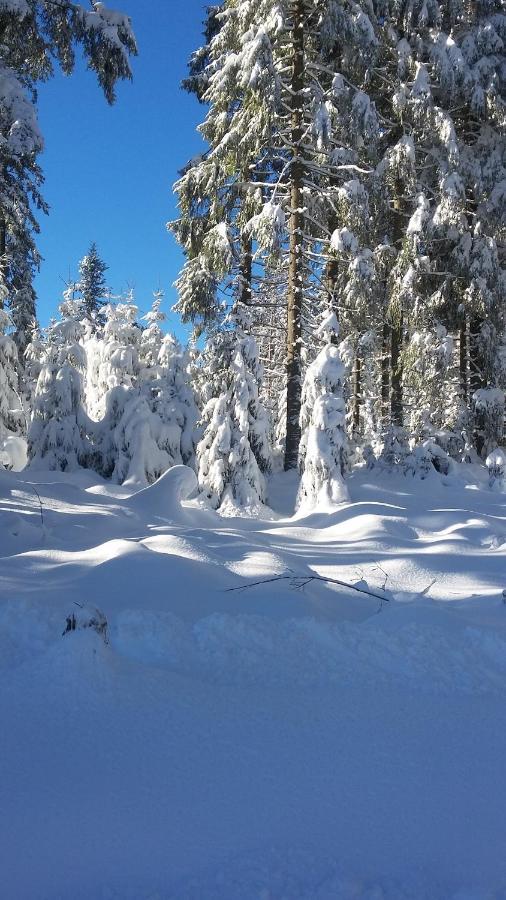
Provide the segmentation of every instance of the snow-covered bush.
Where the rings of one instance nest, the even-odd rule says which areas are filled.
[[[489,484],[491,488],[497,488],[502,489],[506,483],[506,451],[502,448],[498,447],[488,455],[485,462],[489,475]]]
[[[405,474],[408,466],[407,461],[410,454],[408,435],[406,431],[403,427],[391,425],[386,431],[382,437],[380,446],[380,450],[376,464],[378,468],[383,470]]]
[[[474,417],[475,431],[478,436],[477,446],[481,446],[483,455],[487,455],[502,439],[504,426],[505,400],[504,392],[498,388],[484,388],[476,391],[473,395]]]

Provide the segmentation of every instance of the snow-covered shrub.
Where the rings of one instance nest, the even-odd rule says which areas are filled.
[[[90,607],[83,607],[77,612],[73,612],[66,617],[66,623],[62,636],[78,630],[92,629],[101,637],[105,644],[108,644],[108,636],[107,632],[108,626],[107,618],[98,608]]]
[[[484,388],[476,391],[473,395],[473,401],[475,432],[479,437],[477,444],[481,445],[483,454],[487,455],[502,439],[503,435],[505,406],[505,396],[503,391],[498,388]]]
[[[377,467],[384,470],[405,474],[407,470],[407,460],[410,455],[410,451],[407,432],[403,427],[391,425],[386,431],[382,437],[379,450],[379,454],[376,463]]]
[[[498,447],[488,455],[485,462],[489,476],[489,484],[491,488],[497,488],[502,489],[506,483],[506,451],[503,449]]]
[[[434,441],[425,440],[422,445],[423,449],[429,457],[432,465],[437,472],[443,475],[448,475],[452,468],[453,463],[450,457],[439,444]]]
[[[346,370],[341,360],[339,348],[330,341],[339,331],[336,316],[329,316],[323,322],[328,342],[307,369],[303,385],[300,422],[302,435],[299,454],[299,463],[302,475],[297,500],[297,509],[304,511],[332,506],[348,499],[348,492],[343,478],[347,445],[346,428],[346,412],[343,391]]]
[[[23,470],[27,463],[27,443],[26,438],[18,435],[10,435],[0,440],[0,467],[3,467],[10,471],[18,472]]]

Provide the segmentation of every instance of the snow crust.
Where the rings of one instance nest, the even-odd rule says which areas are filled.
[[[3,896],[20,900],[143,900],[149,898],[372,900],[477,900],[506,897],[506,855],[504,851],[506,692],[506,499],[490,490],[484,469],[470,465],[428,482],[358,471],[349,478],[350,500],[332,511],[291,518],[298,486],[293,472],[273,477],[269,492],[279,511],[272,519],[224,518],[193,500],[195,473],[180,465],[137,494],[84,470],[73,474],[0,471],[0,866]],[[239,590],[229,590],[290,573],[343,579],[383,595],[384,601],[319,581],[297,590],[288,579]],[[68,614],[97,609],[108,618],[108,644],[90,628],[62,635]]]

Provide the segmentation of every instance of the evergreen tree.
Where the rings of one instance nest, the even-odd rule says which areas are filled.
[[[28,434],[28,452],[30,465],[55,470],[72,471],[81,466],[86,467],[90,465],[92,450],[88,436],[91,424],[85,411],[83,376],[86,369],[86,356],[81,341],[85,329],[79,319],[79,304],[65,299],[60,307],[61,319],[49,326],[47,344],[33,398],[32,418]]]
[[[244,509],[250,514],[257,512],[266,498],[265,480],[261,468],[267,471],[270,464],[268,445],[269,423],[258,397],[258,386],[254,372],[256,364],[256,349],[253,339],[244,330],[247,320],[245,310],[238,303],[226,323],[227,328],[216,333],[210,341],[204,359],[204,373],[209,385],[209,397],[203,409],[202,417],[205,429],[197,448],[198,476],[201,491],[213,507],[230,514]]]
[[[348,494],[343,478],[346,468],[346,410],[343,395],[343,389],[346,370],[335,342],[339,332],[339,327],[335,313],[331,310],[318,330],[326,343],[307,369],[302,390],[301,427],[302,439],[299,454],[299,464],[302,474],[297,500],[298,511],[308,512],[313,509],[329,508],[348,499]]]
[[[17,351],[15,343],[6,332],[11,323],[5,310],[0,309],[0,442],[12,434],[20,434],[24,429],[24,417],[18,390],[17,361]]]
[[[83,257],[79,265],[80,278],[76,285],[76,290],[80,295],[82,303],[82,315],[94,323],[101,320],[100,311],[106,303],[108,298],[108,291],[104,275],[108,268],[99,255],[96,244],[92,241],[87,255]]]

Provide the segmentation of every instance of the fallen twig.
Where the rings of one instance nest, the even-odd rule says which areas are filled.
[[[39,502],[40,509],[41,525],[42,529],[44,529],[44,522],[43,505],[42,500],[38,491],[36,487],[35,487],[32,483],[31,486],[36,494]]]
[[[264,579],[244,585],[241,585],[226,589],[226,592],[239,591],[270,583],[282,581],[290,581],[295,589],[301,590],[310,582],[315,581],[334,584],[344,588],[370,596],[380,600],[382,602],[389,602],[389,597],[344,581],[339,579],[316,575],[307,575],[281,574],[268,578]]]

